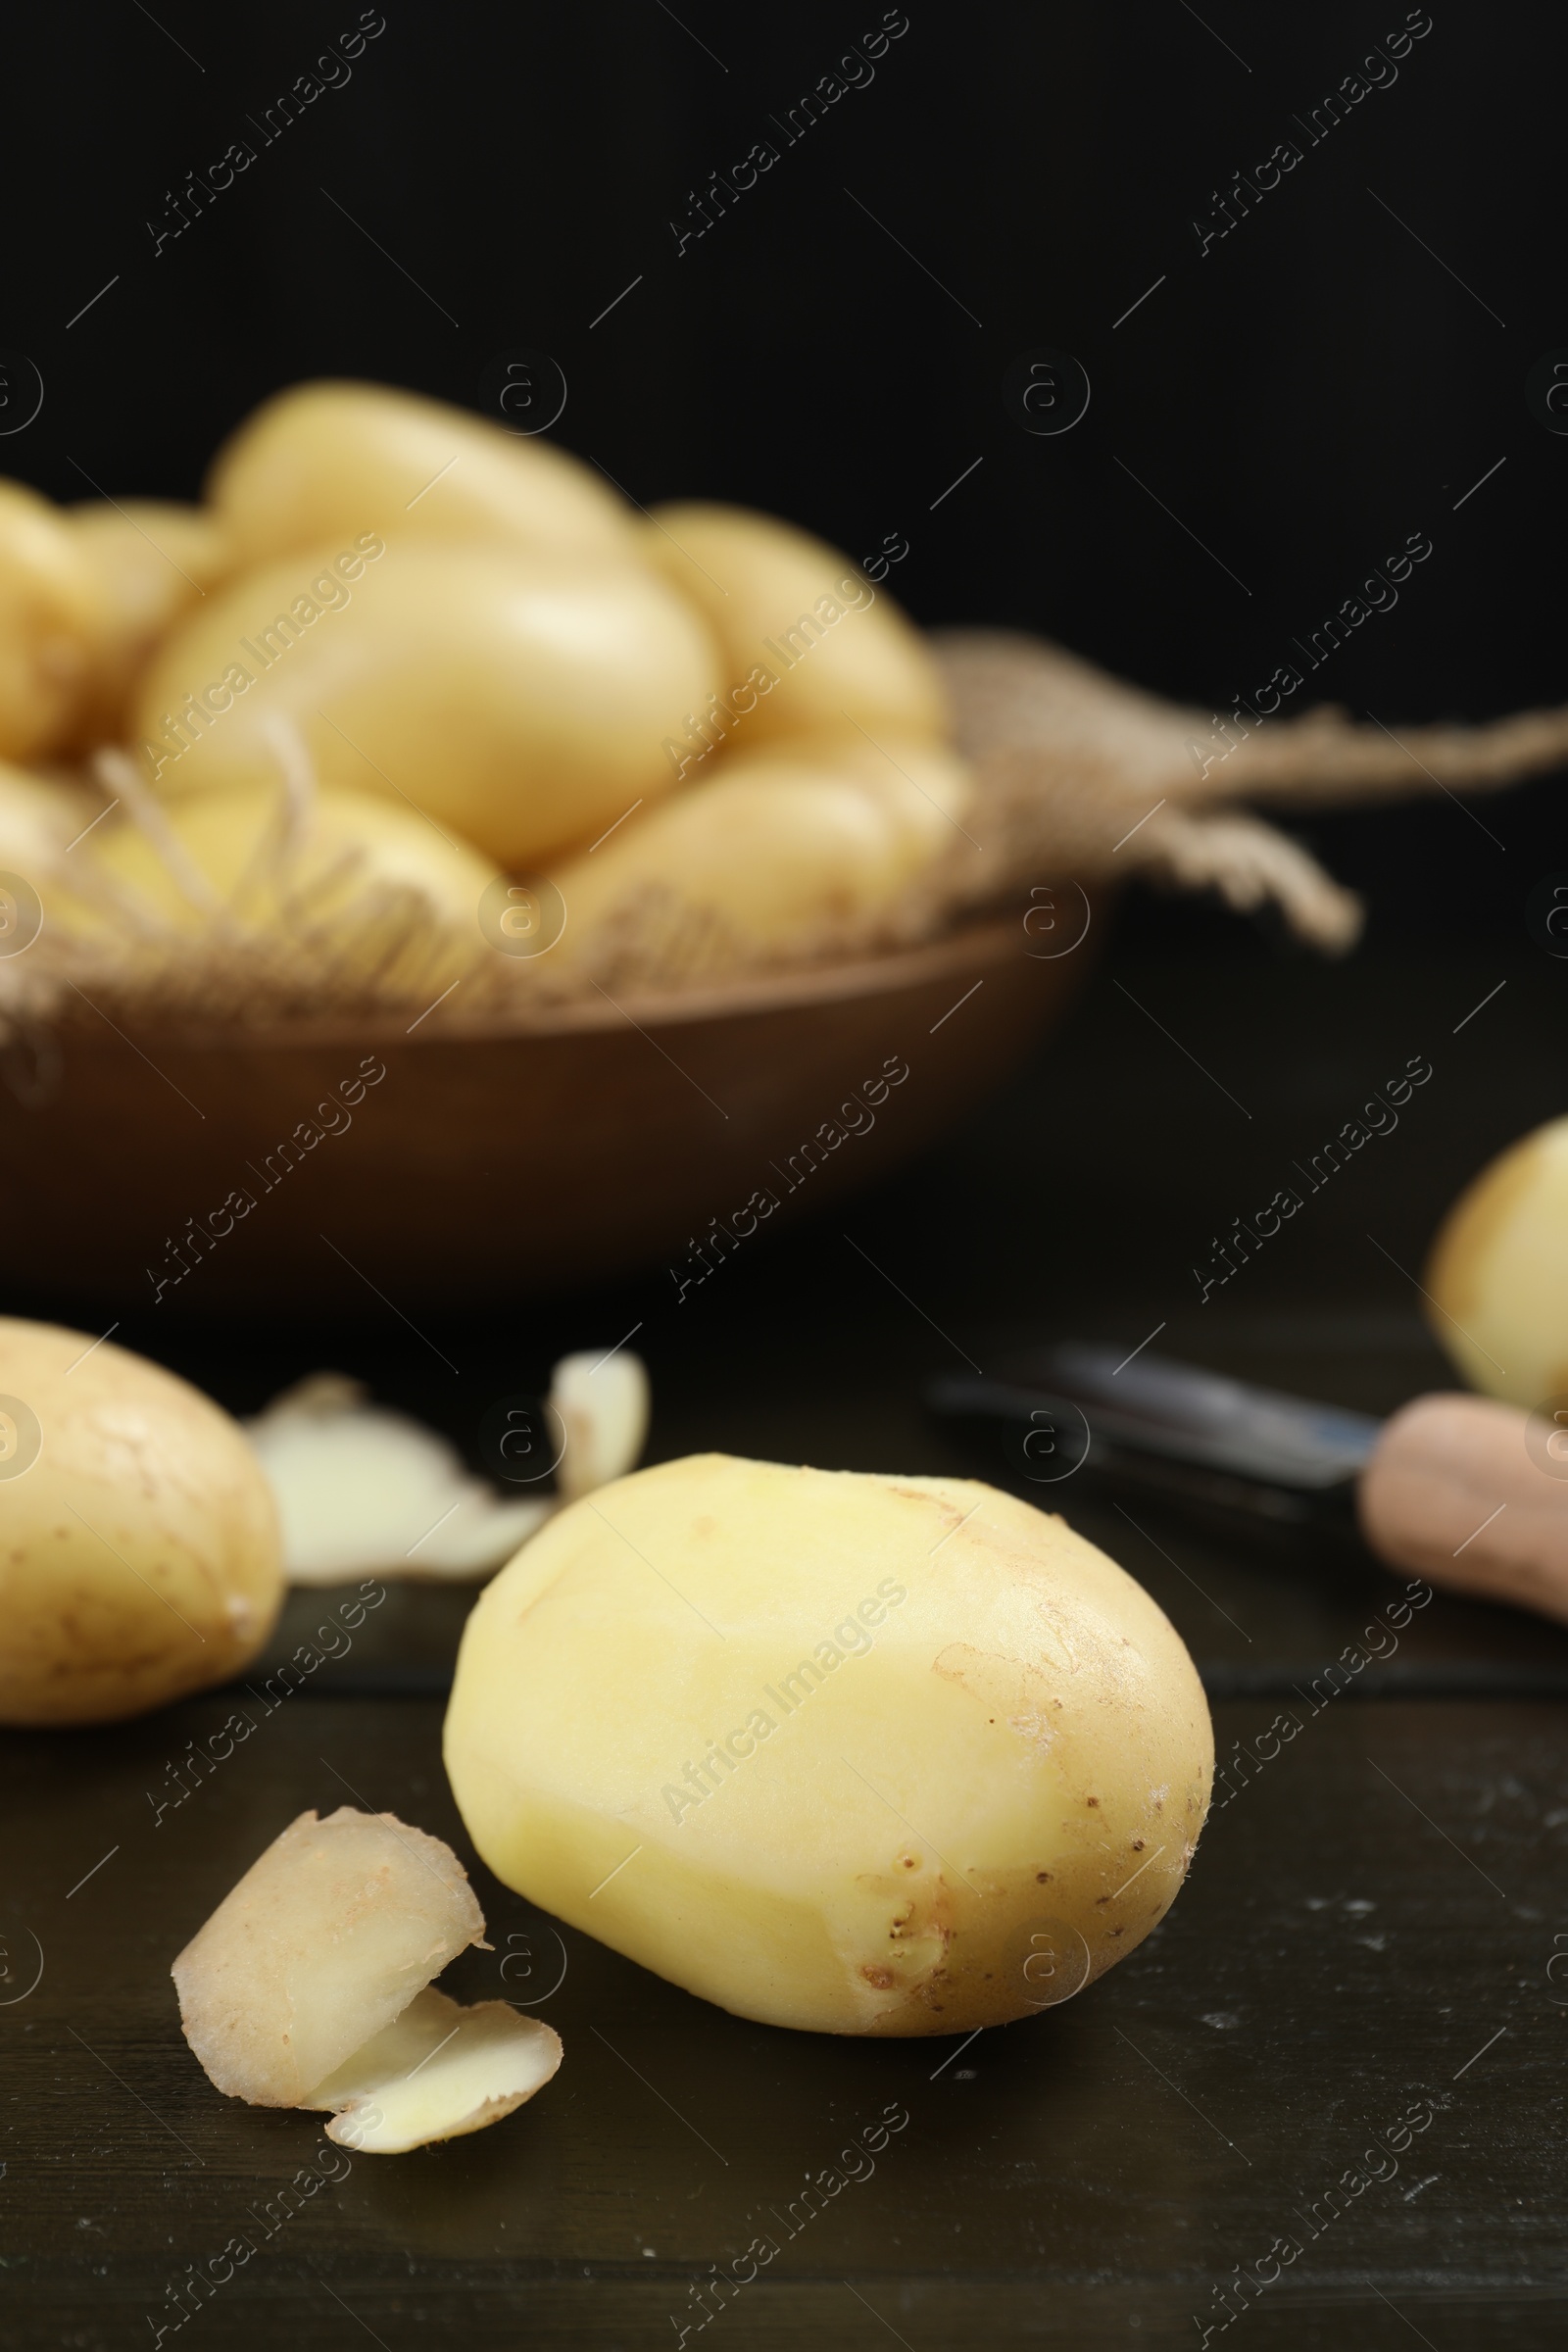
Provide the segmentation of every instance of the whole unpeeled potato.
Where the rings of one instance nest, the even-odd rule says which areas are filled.
[[[108,1341],[52,1325],[0,1317],[0,1722],[29,1726],[116,1721],[230,1678],[258,1652],[276,1619],[283,1592],[280,1538],[270,1490],[246,1438],[225,1413],[186,1383]]]
[[[716,655],[701,618],[661,577],[633,561],[584,560],[495,543],[386,539],[373,532],[274,561],[216,593],[161,645],[136,694],[132,744],[148,779],[166,796],[253,784],[276,775],[271,729],[279,717],[299,730],[318,780],[408,802],[504,865],[524,865],[585,841],[676,782],[664,745],[716,682]]]
[[[52,752],[70,737],[90,692],[93,669],[102,653],[109,620],[109,598],[96,566],[60,511],[34,491],[18,482],[0,480],[0,759],[23,760]]]
[[[717,504],[686,501],[657,509],[645,536],[644,554],[704,615],[724,656],[723,697],[712,711],[695,705],[696,716],[736,749],[751,749],[769,738],[861,727],[942,738],[947,730],[946,697],[931,649],[889,594],[875,586],[842,552],[767,514]],[[689,727],[686,740],[700,754],[705,737]]]
[[[552,874],[567,913],[556,968],[595,970],[619,950],[635,957],[638,968],[718,971],[770,953],[809,952],[831,941],[837,926],[886,914],[930,858],[930,841],[888,792],[817,760],[742,757],[718,765],[711,776],[630,819],[604,846],[581,852]]]
[[[975,1482],[821,1472],[710,1455],[667,1463],[609,1486],[555,1518],[484,1592],[466,1628],[446,1728],[446,1764],[466,1827],[485,1862],[520,1893],[683,1986],[744,2016],[801,2029],[888,2035],[957,2033],[1008,2021],[1070,1996],[1135,1945],[1162,1917],[1182,1884],[1206,1809],[1214,1755],[1206,1705],[1192,1660],[1155,1603],[1119,1567],[1057,1520]]]
[[[172,931],[267,932],[284,954],[299,944],[330,945],[335,970],[346,980],[417,968],[433,988],[488,953],[476,919],[480,899],[500,871],[466,845],[443,834],[410,807],[381,795],[330,786],[316,793],[296,818],[279,787],[260,784],[183,798],[163,810],[163,848],[132,818],[112,815],[75,854],[75,894],[46,893],[47,912],[79,938],[115,934],[124,954],[135,937],[152,946]],[[6,808],[0,776],[0,844]]]
[[[1426,1274],[1434,1331],[1468,1383],[1485,1393],[1527,1407],[1568,1402],[1568,1116],[1545,1123],[1504,1151],[1475,1177],[1448,1212],[1434,1245]]]
[[[242,423],[214,460],[205,490],[211,507],[245,563],[255,564],[339,536],[349,543],[368,530],[413,537],[500,541],[575,557],[613,558],[631,553],[636,526],[629,510],[590,467],[537,436],[512,432],[453,407],[382,385],[327,380],[295,385],[267,402]]]
[[[97,575],[104,601],[103,620],[73,739],[85,744],[114,740],[123,727],[134,683],[157,644],[173,623],[224,577],[231,566],[231,551],[219,523],[205,510],[167,501],[87,502],[66,510],[61,519]]]

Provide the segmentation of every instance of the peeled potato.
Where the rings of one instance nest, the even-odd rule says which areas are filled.
[[[0,758],[24,759],[54,750],[70,737],[90,690],[92,673],[108,629],[109,602],[96,566],[59,510],[47,500],[19,483],[0,480]]]
[[[935,738],[947,731],[946,702],[936,662],[921,637],[885,590],[877,589],[841,552],[771,516],[719,504],[680,503],[659,508],[645,533],[644,554],[704,615],[722,651],[724,671],[722,706],[705,715],[733,747],[747,751],[765,737],[849,729],[849,721]],[[694,750],[702,752],[702,739],[688,729]]]
[[[214,597],[159,651],[136,699],[132,741],[148,780],[168,797],[259,782],[276,771],[267,723],[280,714],[298,728],[319,779],[409,801],[505,865],[526,865],[592,838],[635,804],[668,790],[676,781],[662,743],[715,681],[715,654],[701,620],[662,579],[630,563],[610,565],[498,545],[409,542],[355,546],[345,538],[247,574]]]
[[[74,736],[87,743],[113,740],[122,729],[132,689],[153,651],[174,622],[224,577],[232,566],[231,549],[220,525],[207,511],[167,501],[89,502],[66,511],[63,521],[98,576],[105,607],[102,631]]]
[[[1450,1210],[1437,1237],[1424,1281],[1433,1305],[1432,1327],[1466,1381],[1483,1392],[1531,1408],[1556,1398],[1568,1402],[1568,1116],[1546,1123],[1505,1151],[1474,1179]]]
[[[820,1472],[710,1455],[673,1461],[607,1487],[552,1520],[478,1599],[462,1643],[444,1741],[451,1784],[475,1846],[508,1886],[675,1983],[743,2016],[799,2029],[886,2035],[960,2033],[1020,2017],[1071,1994],[1128,1951],[1161,1919],[1182,1884],[1208,1803],[1213,1744],[1201,1686],[1180,1640],[1147,1592],[1061,1521],[975,1482]]]
[[[111,1342],[51,1325],[0,1317],[0,1722],[24,1725],[91,1723],[121,1719],[232,1678],[259,1652],[276,1618],[284,1591],[277,1516],[265,1476],[240,1429],[220,1408],[188,1385]]]
[[[612,962],[616,950],[632,950],[639,961],[716,970],[776,955],[805,955],[830,940],[835,930],[889,911],[933,856],[940,812],[892,774],[884,786],[809,758],[786,757],[782,749],[775,758],[738,758],[717,768],[711,778],[623,824],[605,844],[558,868],[553,877],[565,908],[565,930],[554,954],[558,970]]]
[[[361,533],[456,540],[511,541],[523,548],[568,556],[612,558],[631,554],[636,538],[628,510],[591,469],[540,438],[514,435],[456,408],[376,384],[322,380],[286,389],[255,412],[220,450],[209,474],[206,495],[245,563],[254,564],[338,537],[350,543]]]
[[[94,880],[121,895],[118,905],[100,897],[91,908],[57,899],[60,919],[80,932],[135,921],[181,932],[209,926],[225,913],[248,928],[266,929],[281,941],[303,931],[337,931],[344,964],[379,969],[389,951],[384,926],[413,925],[413,943],[432,982],[487,953],[476,919],[480,898],[499,870],[464,844],[448,838],[413,809],[372,794],[335,787],[314,795],[297,837],[290,835],[287,804],[277,785],[259,784],[179,801],[164,813],[177,853],[173,860],[129,817],[110,817],[76,853],[79,884]]]

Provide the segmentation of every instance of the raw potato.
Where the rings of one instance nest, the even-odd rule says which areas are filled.
[[[572,556],[631,557],[636,545],[629,511],[590,468],[537,437],[515,435],[458,409],[371,383],[324,381],[296,386],[274,397],[251,416],[220,450],[209,474],[206,493],[245,563],[253,564],[340,536],[349,544],[362,532],[449,539],[505,540],[527,548]]]
[[[887,2035],[962,2033],[1032,2013],[1097,1978],[1157,1923],[1181,1886],[1208,1804],[1213,1743],[1200,1684],[1180,1640],[1147,1592],[1061,1521],[971,1481],[829,1473],[710,1455],[667,1463],[609,1487],[555,1518],[478,1599],[463,1640],[444,1741],[452,1787],[476,1848],[507,1885],[672,1981],[743,2016],[800,2029]]]
[[[77,886],[99,885],[95,913],[58,900],[61,920],[79,931],[130,926],[155,932],[207,930],[225,921],[270,933],[282,945],[304,931],[338,935],[344,971],[373,972],[387,965],[394,937],[404,937],[434,987],[489,953],[478,923],[479,899],[500,871],[476,852],[442,835],[413,808],[373,793],[333,786],[316,793],[296,824],[277,785],[259,783],[182,800],[149,813],[159,838],[127,816],[109,817],[75,853]]]
[[[706,781],[625,823],[609,842],[558,868],[553,878],[566,909],[565,928],[554,957],[557,970],[599,969],[627,955],[688,971],[744,965],[770,952],[828,947],[838,931],[889,913],[933,856],[932,822],[947,826],[925,798],[895,774],[873,784],[843,763],[836,771],[815,756],[790,757],[782,747],[775,755],[728,760]]]
[[[533,2096],[557,2072],[564,2052],[560,2038],[546,2023],[520,2014],[503,1999],[465,2008],[434,1988],[419,1992],[407,2010],[318,2086],[306,2105],[336,2110],[326,2137],[367,2153],[398,2153],[486,2128]]]
[[[706,618],[723,653],[725,711],[711,714],[733,750],[749,751],[767,737],[851,729],[851,722],[941,739],[948,733],[945,696],[935,657],[889,594],[875,587],[843,553],[785,523],[746,509],[698,502],[667,505],[654,512],[643,551]]]
[[[109,601],[95,566],[56,507],[20,483],[0,479],[0,758],[24,759],[55,750],[70,737],[91,688],[91,677],[108,626]]]
[[[97,574],[106,606],[102,633],[75,735],[84,743],[114,740],[126,723],[131,691],[151,653],[176,620],[223,578],[232,567],[230,547],[220,525],[201,508],[158,501],[89,502],[67,510],[62,519]]]
[[[134,736],[146,778],[168,797],[264,781],[276,772],[268,720],[281,714],[298,729],[318,779],[409,802],[505,865],[527,864],[593,836],[676,781],[663,742],[717,682],[716,654],[696,612],[651,570],[493,544],[392,540],[376,556],[344,536],[252,572],[212,598],[162,647],[136,697]],[[360,569],[347,578],[333,565],[346,550]]]
[[[318,2087],[394,2021],[459,1952],[483,1940],[484,1918],[462,1866],[446,1843],[386,1814],[368,1815],[346,1805],[320,1821],[313,1811],[300,1815],[252,1865],[172,1965],[186,2038],[214,2084],[226,2094],[268,2106],[312,2105]]]
[[[1435,1244],[1424,1280],[1434,1307],[1432,1327],[1466,1381],[1485,1393],[1533,1409],[1553,1399],[1568,1404],[1568,1116],[1546,1123],[1505,1151],[1475,1178],[1449,1211]]]
[[[277,1516],[268,1483],[242,1432],[224,1412],[185,1383],[107,1340],[50,1325],[0,1317],[0,1722],[24,1726],[116,1721],[230,1679],[261,1650],[277,1616],[284,1589]]]

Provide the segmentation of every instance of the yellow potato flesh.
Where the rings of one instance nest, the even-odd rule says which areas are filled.
[[[1433,1330],[1466,1380],[1480,1391],[1530,1408],[1554,1400],[1568,1405],[1568,1116],[1548,1122],[1504,1152],[1477,1176],[1451,1208],[1436,1240],[1426,1275]]]
[[[363,2152],[394,2154],[487,2128],[535,2095],[558,2070],[564,2050],[559,2035],[540,2020],[524,2016],[501,1999],[466,2008],[432,1987],[418,1993],[404,2012],[318,2085],[306,2105],[336,2110],[326,2137]]]
[[[112,740],[122,730],[133,686],[156,646],[181,615],[225,577],[232,564],[228,542],[212,516],[199,508],[165,502],[128,500],[121,503],[94,502],[67,510],[63,521],[98,576],[105,604],[103,627],[75,737],[87,743]]]
[[[367,530],[411,538],[497,540],[570,557],[630,558],[636,539],[628,510],[591,469],[541,439],[513,434],[460,410],[387,387],[331,381],[299,385],[270,400],[239,428],[217,457],[207,482],[208,498],[245,563],[256,564],[337,537],[348,543]]]
[[[610,1486],[553,1520],[484,1592],[466,1629],[446,1726],[446,1765],[470,1837],[493,1871],[527,1897],[683,1986],[742,2015],[799,2029],[891,2035],[957,2033],[1034,2013],[1099,1976],[1153,1927],[1179,1890],[1207,1804],[1213,1746],[1201,1687],[1179,1638],[1142,1588],[1060,1521],[973,1482],[820,1472],[707,1455],[669,1463]]]
[[[721,649],[724,673],[722,700],[708,712],[708,732],[739,753],[776,736],[851,730],[851,722],[939,739],[947,730],[946,705],[937,666],[922,638],[885,590],[874,586],[844,554],[780,521],[743,509],[693,503],[660,507],[645,534],[645,554],[703,613]],[[704,739],[688,728],[682,741],[700,756]]]
[[[158,789],[169,796],[257,782],[277,772],[265,721],[279,712],[298,725],[319,779],[407,799],[503,864],[524,866],[591,838],[635,803],[666,791],[675,779],[662,745],[682,712],[700,703],[713,680],[715,656],[701,621],[660,578],[633,565],[591,564],[489,544],[382,543],[372,533],[358,552],[347,538],[245,576],[210,600],[160,651],[138,693],[131,749]]]
[[[70,737],[91,687],[92,670],[101,651],[109,618],[108,598],[96,568],[60,513],[49,502],[17,482],[0,481],[0,758],[24,759],[55,750]]]
[[[38,1725],[115,1721],[231,1678],[260,1650],[275,1620],[283,1593],[280,1535],[270,1491],[246,1438],[228,1416],[187,1384],[109,1342],[59,1327],[0,1317],[0,1723]]]

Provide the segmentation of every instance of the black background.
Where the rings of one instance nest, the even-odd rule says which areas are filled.
[[[1435,554],[1310,685],[1392,724],[1561,701],[1558,519],[1568,444],[1531,419],[1522,388],[1533,362],[1568,339],[1560,257],[1564,26],[1548,10],[1444,5],[1396,71],[1315,147],[1293,124],[1406,21],[1396,3],[1267,11],[1161,0],[1128,7],[941,9],[917,1],[873,72],[790,147],[772,124],[883,20],[880,7],[733,11],[700,0],[508,10],[387,3],[384,31],[270,145],[251,126],[359,13],[286,4],[220,14],[162,3],[55,13],[13,54],[4,347],[31,355],[46,382],[42,414],[0,450],[0,464],[63,499],[91,493],[193,494],[217,439],[263,395],[310,374],[368,375],[476,407],[486,364],[516,348],[553,354],[570,387],[556,438],[605,466],[639,501],[706,494],[782,512],[863,557],[898,532],[911,550],[888,581],[922,621],[997,621],[1038,629],[1160,691],[1199,703],[1251,689],[1411,531],[1430,534]],[[1491,839],[1451,802],[1315,823],[1309,838],[1372,901],[1374,935],[1521,934],[1530,883],[1562,860],[1552,780],[1483,808]],[[1001,398],[1008,363],[1042,346],[1075,353],[1094,386],[1083,422],[1054,439],[1020,431]],[[1231,234],[1199,253],[1215,191],[1292,136],[1303,159]],[[767,137],[780,160],[680,254],[671,221],[692,225],[691,195]],[[176,237],[169,199],[240,138],[257,160]],[[1208,914],[1134,913],[1162,939],[1221,944]]]

